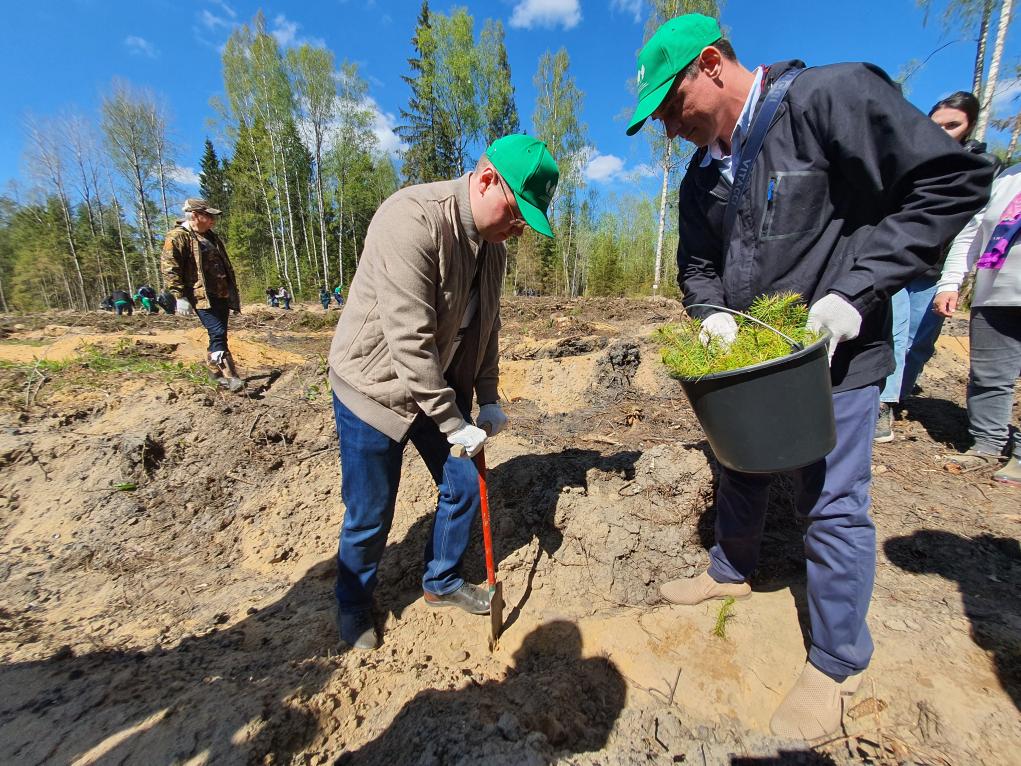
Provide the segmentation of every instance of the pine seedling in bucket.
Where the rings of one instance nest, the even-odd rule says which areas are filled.
[[[670,324],[657,331],[656,339],[663,344],[662,359],[671,374],[682,379],[699,379],[708,375],[742,368],[788,355],[792,350],[788,337],[804,347],[817,340],[817,334],[806,330],[808,310],[799,294],[790,292],[759,296],[746,313],[763,324],[757,323],[742,316],[735,316],[738,327],[737,339],[728,347],[715,339],[704,345],[699,337],[703,325],[697,318],[682,324]]]
[[[807,330],[808,310],[801,296],[792,292],[759,297],[744,315],[736,311],[737,336],[729,346],[711,337],[704,344],[700,336],[702,325],[698,320],[667,326],[658,331],[656,338],[662,345],[662,360],[669,371],[680,383],[718,461],[729,469],[751,473],[771,473],[799,468],[818,461],[833,449],[836,439],[826,334]]]

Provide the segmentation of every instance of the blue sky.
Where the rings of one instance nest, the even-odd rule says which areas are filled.
[[[13,178],[23,183],[24,117],[29,113],[46,118],[71,108],[96,121],[101,96],[116,76],[151,89],[168,103],[186,192],[207,135],[222,149],[210,98],[223,93],[219,51],[235,24],[249,21],[261,7],[281,45],[324,42],[338,58],[357,62],[370,85],[370,95],[378,108],[377,131],[385,147],[396,152],[396,139],[390,130],[409,94],[400,76],[406,72],[420,0],[320,0],[316,2],[223,0],[195,3],[161,0],[42,0],[8,5],[0,35],[0,49],[5,77],[4,119],[0,121],[0,190]],[[628,85],[642,37],[641,0],[437,0],[430,5],[438,12],[465,5],[475,17],[477,31],[486,17],[501,18],[507,29],[507,47],[523,126],[530,130],[535,93],[532,81],[540,54],[566,46],[574,78],[585,95],[582,116],[593,152],[588,181],[595,190],[620,193],[637,185],[649,192],[659,187],[655,178],[642,178],[641,167],[651,160],[645,138],[626,138],[624,127],[633,102]],[[923,59],[948,42],[908,81],[908,98],[922,110],[952,91],[969,88],[975,44],[941,28],[937,12],[926,27],[914,0],[894,0],[835,3],[805,0],[766,3],[750,0],[728,0],[722,18],[742,62],[749,66],[797,57],[811,65],[858,60],[872,61],[894,75],[913,59]],[[1021,30],[1012,28],[1000,73],[1013,73],[1021,57]],[[1021,105],[1006,88],[998,100],[1001,114],[1015,113]]]

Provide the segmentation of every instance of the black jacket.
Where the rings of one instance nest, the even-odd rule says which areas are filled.
[[[945,246],[988,199],[993,169],[983,160],[964,151],[942,129],[903,99],[884,72],[870,64],[834,64],[804,71],[793,84],[770,127],[741,203],[726,259],[720,231],[730,188],[714,163],[700,168],[705,149],[697,151],[680,186],[679,278],[685,304],[710,303],[744,311],[759,295],[791,290],[800,293],[809,305],[831,292],[846,298],[864,316],[859,338],[839,344],[831,369],[835,392],[878,382],[893,371],[889,296],[936,263]],[[768,88],[786,69],[804,64],[792,60],[770,66],[763,88]],[[713,312],[697,308],[692,314],[703,317]]]

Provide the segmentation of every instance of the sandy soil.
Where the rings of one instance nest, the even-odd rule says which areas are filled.
[[[878,651],[838,739],[814,747],[770,738],[768,720],[805,659],[804,561],[788,483],[776,482],[754,597],[733,606],[722,637],[714,635],[720,606],[667,607],[657,597],[658,582],[699,572],[712,537],[715,466],[679,386],[663,373],[649,332],[681,311],[672,301],[560,301],[518,298],[505,304],[502,390],[513,426],[487,449],[496,551],[507,604],[504,637],[491,653],[487,619],[425,607],[418,584],[436,490],[411,448],[377,594],[384,645],[368,654],[338,646],[332,616],[333,555],[342,514],[336,446],[323,363],[336,313],[305,307],[287,314],[258,307],[234,320],[234,351],[252,395],[239,397],[183,379],[147,374],[97,374],[73,365],[58,373],[32,373],[33,359],[72,359],[82,345],[188,362],[202,357],[202,332],[187,318],[60,314],[0,319],[0,360],[21,365],[0,369],[0,751],[4,763],[347,764],[691,764],[850,763],[1004,764],[1014,761],[1021,736],[1021,495],[978,472],[951,473],[941,457],[965,436],[966,321],[953,321],[896,429],[898,438],[875,452],[874,514],[879,533],[879,566],[870,622]],[[485,579],[479,540],[468,550],[467,576]]]

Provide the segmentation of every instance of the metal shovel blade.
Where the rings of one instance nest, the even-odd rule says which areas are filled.
[[[489,643],[490,652],[497,648],[503,625],[503,621],[504,603],[502,593],[502,582],[498,581],[491,590],[490,607],[490,613],[491,633]]]

